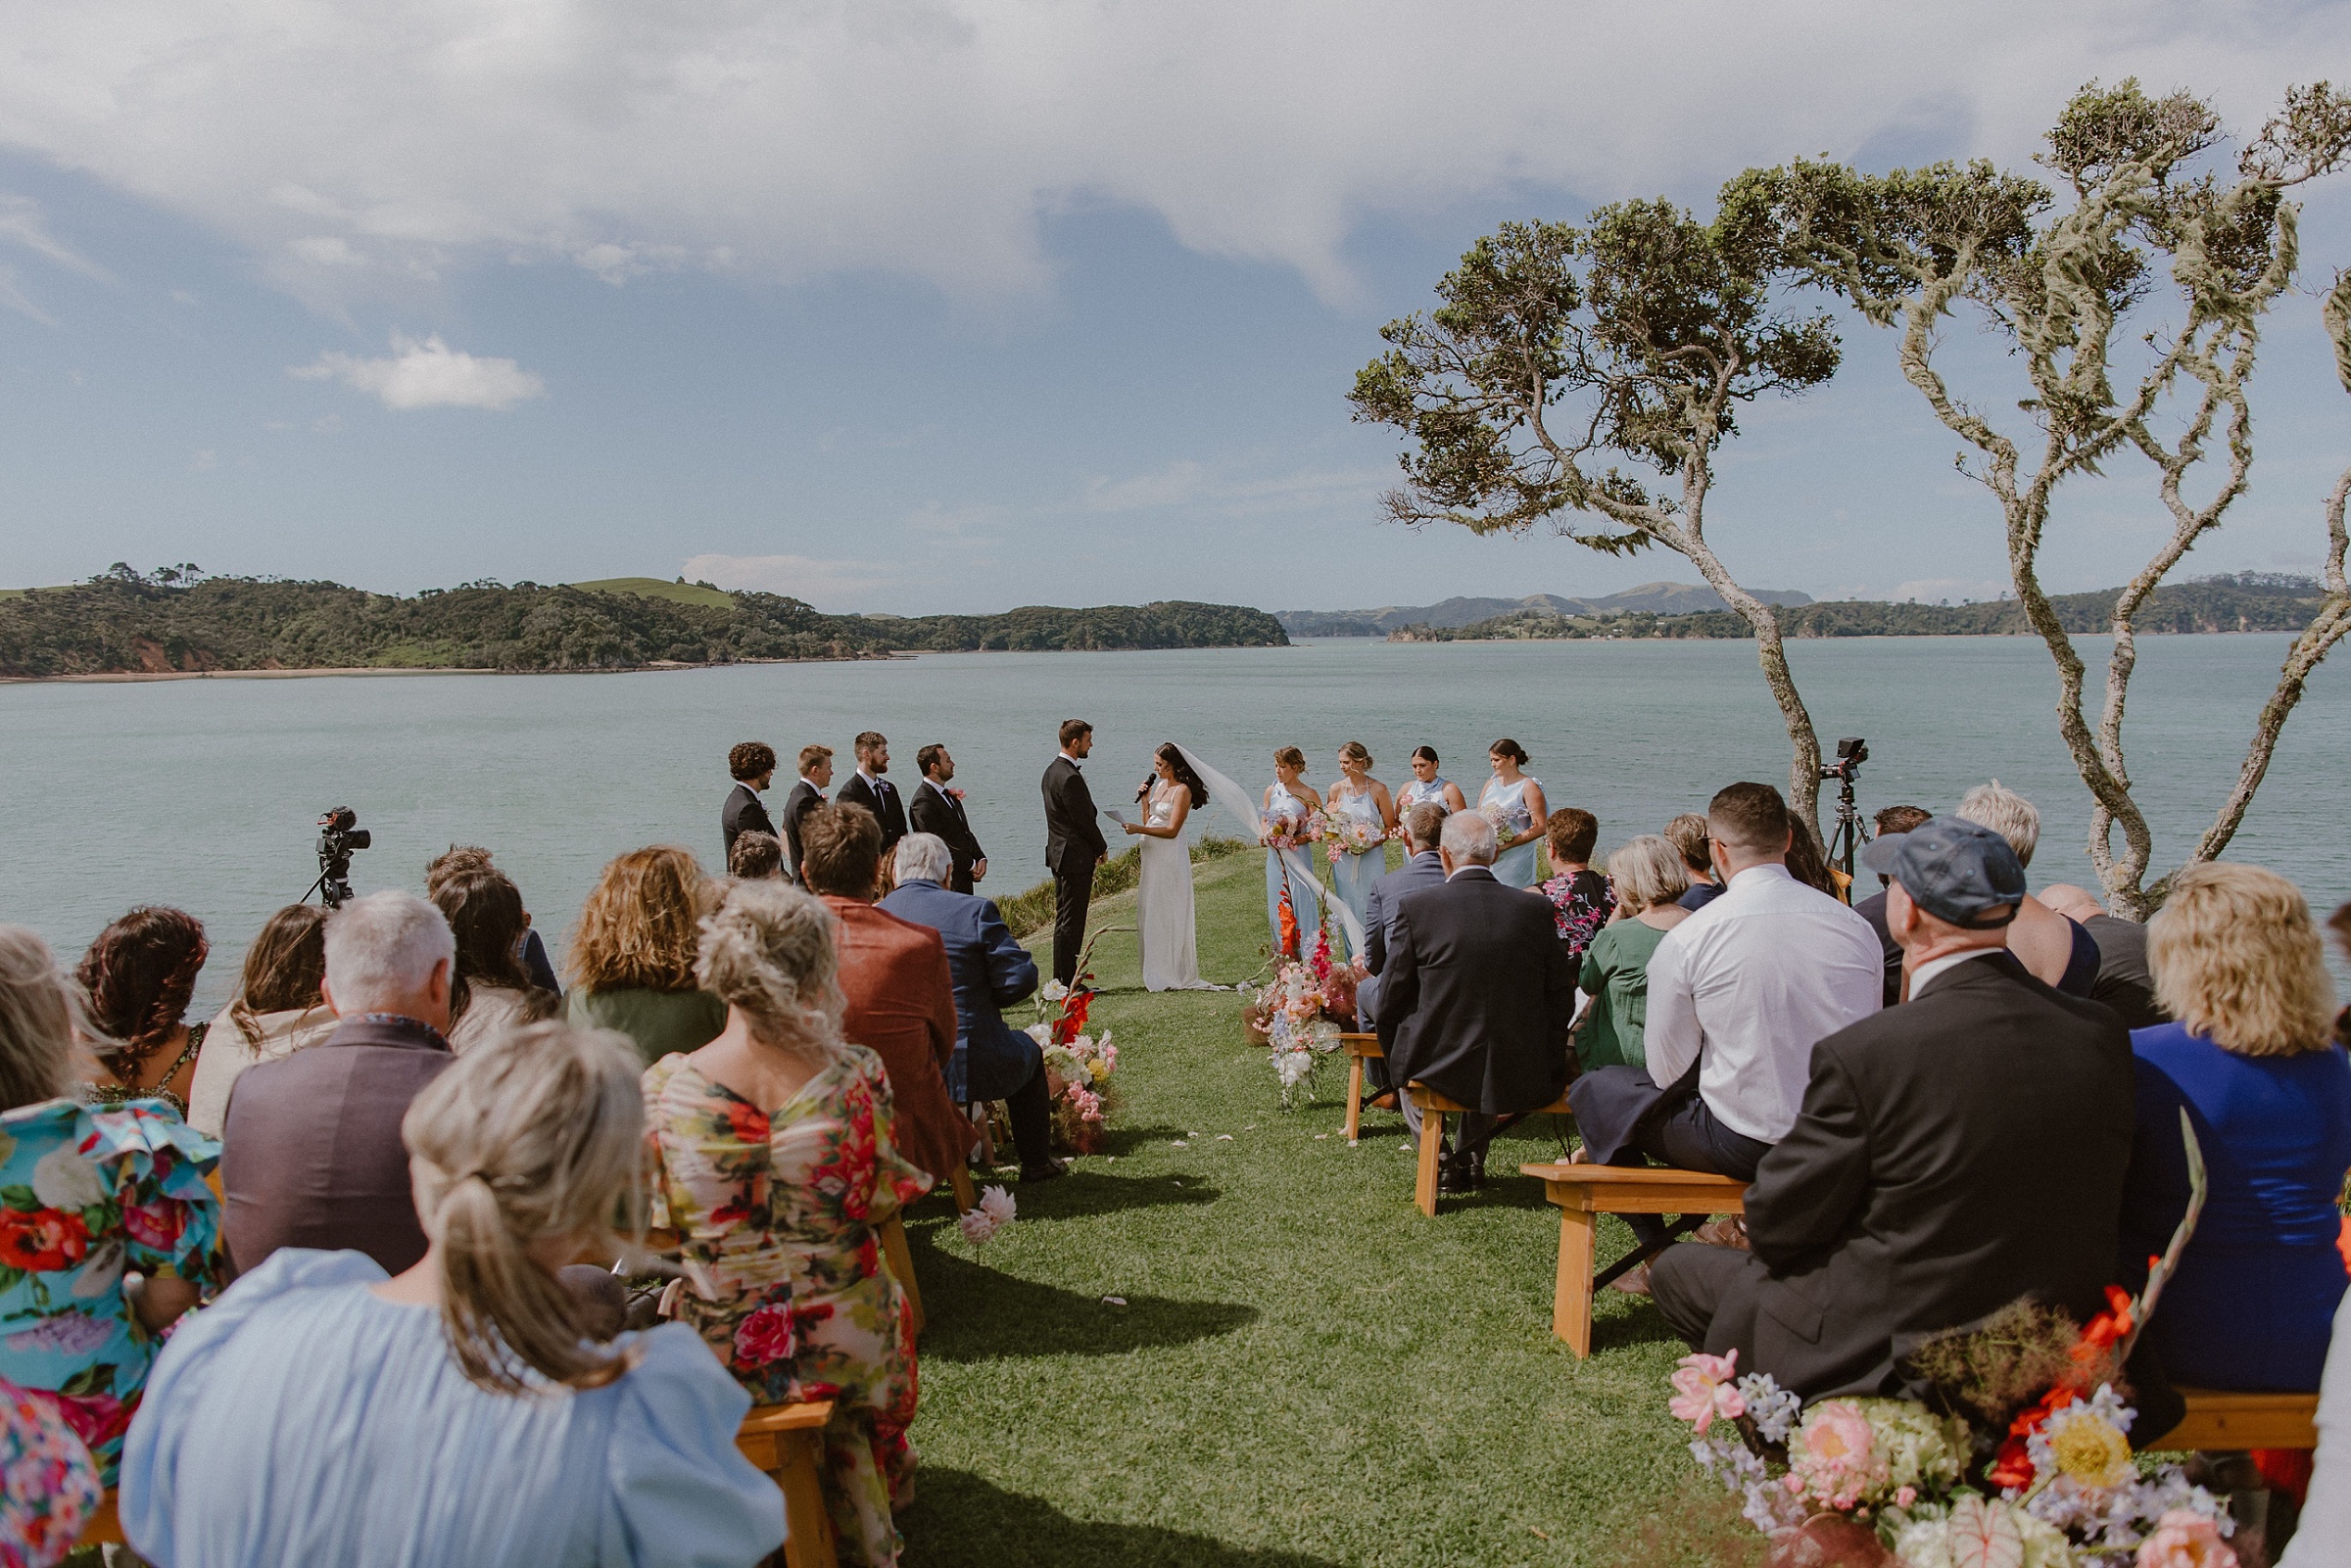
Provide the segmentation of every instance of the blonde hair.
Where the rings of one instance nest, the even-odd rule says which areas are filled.
[[[1620,908],[1627,916],[1676,901],[1690,886],[1689,869],[1679,848],[1663,835],[1648,834],[1636,837],[1611,852],[1607,861],[1607,873]]]
[[[616,1216],[641,1235],[643,1110],[640,1059],[624,1034],[542,1022],[496,1034],[459,1058],[415,1097],[402,1121],[421,1225],[440,1250],[443,1323],[452,1353],[467,1379],[494,1392],[514,1396],[533,1390],[528,1373],[572,1388],[603,1387],[626,1372],[633,1357],[593,1348],[579,1303],[529,1250],[552,1239],[576,1239],[581,1248],[619,1250]]]
[[[702,988],[744,1014],[755,1038],[765,1044],[811,1061],[827,1062],[839,1051],[845,1001],[837,981],[836,918],[822,900],[797,888],[777,882],[740,882],[728,888],[718,909],[701,923],[700,954],[696,972]]]
[[[79,1008],[72,984],[59,969],[51,950],[39,935],[23,926],[0,925],[0,1110],[14,1110],[59,1098],[70,1091],[73,1078],[73,1032]]]
[[[2167,901],[2150,926],[2147,950],[2158,1001],[2193,1032],[2236,1054],[2250,1056],[2294,1055],[2318,1049],[2331,1042],[2335,995],[2319,932],[2300,891],[2286,879],[2263,868],[2227,862],[2188,867],[2175,878]]]
[[[1342,761],[1350,761],[1359,762],[1367,771],[1373,764],[1373,756],[1361,741],[1350,740],[1340,746],[1338,754]]]
[[[2022,866],[2029,867],[2037,847],[2040,829],[2039,815],[2031,802],[1993,780],[1965,792],[1954,815],[1994,832],[2008,842]]]
[[[654,845],[629,852],[608,863],[583,907],[568,959],[573,980],[592,991],[626,987],[677,993],[695,989],[696,921],[708,906],[709,890],[694,855],[679,846]]]

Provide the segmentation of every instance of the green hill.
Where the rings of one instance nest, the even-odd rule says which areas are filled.
[[[682,580],[667,581],[647,577],[622,577],[561,585],[589,592],[611,594],[625,594],[697,605],[728,607],[734,604],[735,594],[704,583],[688,584]]]

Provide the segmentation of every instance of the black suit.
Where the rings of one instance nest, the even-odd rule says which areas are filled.
[[[1805,1396],[1893,1393],[1899,1380],[1894,1364],[1926,1335],[1972,1324],[2029,1293],[2087,1320],[2104,1306],[2135,1122],[2132,1045],[2120,1022],[2107,1008],[2066,996],[2036,980],[2003,950],[1936,974],[1910,1001],[1842,1029],[1816,1044],[1798,1122],[1762,1160],[1745,1204],[1751,1254],[1694,1244],[1673,1246],[1652,1265],[1654,1300],[1684,1337],[1715,1354],[1739,1348],[1741,1368],[1772,1373],[1781,1386]]]
[[[826,803],[825,797],[807,779],[802,778],[795,783],[783,807],[783,833],[788,855],[787,873],[795,883],[800,879],[801,845],[800,833],[805,817],[818,806]]]
[[[1047,828],[1046,862],[1057,884],[1053,976],[1066,985],[1074,981],[1082,945],[1095,866],[1107,853],[1107,845],[1096,819],[1096,808],[1079,766],[1064,755],[1057,755],[1043,775],[1042,786]]]
[[[949,885],[953,891],[969,895],[974,891],[972,872],[975,861],[984,860],[985,854],[970,828],[963,803],[946,794],[927,779],[916,786],[908,813],[912,831],[932,833],[944,840],[950,851],[952,868]]]
[[[739,782],[724,803],[721,819],[723,839],[722,868],[730,861],[735,840],[744,832],[757,832],[775,834],[775,828],[764,809],[759,794],[746,784]]]
[[[905,808],[897,788],[885,777],[869,784],[862,774],[853,774],[835,790],[834,805],[859,805],[874,815],[882,828],[882,854],[888,855],[908,831]]]
[[[1575,973],[1557,937],[1551,906],[1539,896],[1502,884],[1483,867],[1467,867],[1442,884],[1405,893],[1387,929],[1376,1028],[1392,1081],[1401,1086],[1416,1080],[1484,1114],[1536,1111],[1557,1101],[1568,1083],[1567,1036],[1575,996]]]

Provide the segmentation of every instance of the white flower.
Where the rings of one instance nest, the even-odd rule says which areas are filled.
[[[1070,994],[1067,985],[1057,979],[1046,981],[1039,993],[1040,997],[1047,1002],[1058,1002],[1063,1000]]]
[[[1072,1043],[1072,1049],[1081,1056],[1093,1049],[1093,1041],[1089,1035],[1080,1033]]]
[[[984,1244],[992,1238],[1000,1228],[1017,1217],[1016,1199],[1001,1185],[992,1185],[984,1189],[974,1208],[958,1217],[958,1226],[964,1236],[975,1245]]]
[[[1024,1032],[1041,1047],[1052,1044],[1052,1031],[1050,1025],[1040,1022],[1027,1026]]]
[[[76,1211],[104,1204],[109,1192],[98,1166],[69,1146],[60,1146],[41,1158],[32,1168],[31,1185],[36,1198],[47,1208]]]
[[[1106,1051],[1111,1047],[1114,1033],[1106,1028],[1095,1045],[1096,1050]]]

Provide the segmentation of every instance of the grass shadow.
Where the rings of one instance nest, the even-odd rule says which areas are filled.
[[[1286,1550],[1240,1546],[1208,1537],[1156,1526],[1075,1520],[1044,1499],[1004,1490],[970,1472],[924,1467],[918,1473],[916,1502],[898,1516],[907,1545],[901,1560],[906,1568],[1335,1568],[1325,1559]]]
[[[1165,1175],[1132,1177],[1074,1168],[1068,1174],[1047,1184],[1024,1183],[1011,1188],[1018,1205],[1019,1223],[1087,1216],[1168,1205],[1200,1206],[1216,1202],[1223,1193],[1199,1178]],[[950,1221],[952,1215],[934,1206],[909,1222],[909,1237]]]
[[[1117,1355],[1147,1348],[1182,1345],[1228,1334],[1258,1319],[1259,1310],[1251,1306],[1128,1295],[1123,1307],[1090,1295],[1022,1279],[937,1248],[926,1230],[908,1233],[929,1318],[920,1350],[925,1360],[973,1361],[1042,1355]]]

